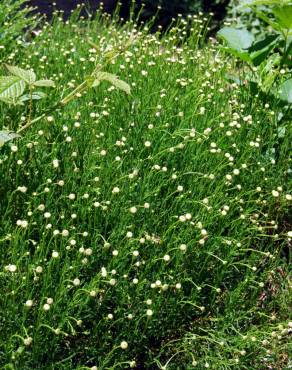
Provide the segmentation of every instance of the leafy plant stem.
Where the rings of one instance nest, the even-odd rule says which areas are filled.
[[[19,129],[17,131],[18,134],[22,132],[43,118],[49,113],[55,111],[59,106],[60,108],[60,102],[58,102],[58,103],[54,105],[45,111],[44,113],[32,120],[30,120],[28,119],[26,124],[24,125]]]

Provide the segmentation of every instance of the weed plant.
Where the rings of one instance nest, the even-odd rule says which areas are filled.
[[[289,250],[292,238],[291,221],[291,132],[289,117],[283,118],[277,100],[263,102],[235,84],[228,83],[224,76],[235,68],[235,62],[225,57],[215,43],[201,47],[200,34],[205,33],[202,17],[179,18],[177,26],[164,35],[147,33],[147,26],[139,30],[131,20],[123,25],[100,14],[92,22],[85,21],[74,16],[64,24],[56,15],[51,25],[45,25],[40,35],[24,48],[18,45],[4,58],[8,63],[33,69],[39,78],[54,80],[57,87],[51,90],[48,97],[32,108],[34,117],[60,96],[68,94],[100,62],[103,52],[135,38],[131,46],[107,67],[108,72],[116,74],[131,85],[132,93],[129,97],[104,81],[99,89],[87,91],[62,109],[54,111],[28,129],[22,138],[4,145],[0,153],[0,366],[4,369],[168,369],[288,369],[292,323],[289,318],[291,279],[289,272]],[[26,119],[29,108],[4,106],[1,102],[1,129],[17,130]]]

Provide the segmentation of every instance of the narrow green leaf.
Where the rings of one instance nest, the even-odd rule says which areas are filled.
[[[98,45],[91,40],[87,40],[87,41],[94,49],[98,51],[100,48]]]
[[[7,65],[7,63],[5,66],[7,69],[11,74],[20,78],[30,85],[34,83],[36,81],[36,77],[35,73],[31,70],[25,70],[16,66]]]
[[[20,137],[20,135],[14,132],[8,131],[0,131],[0,147],[2,147],[5,143],[14,139]]]
[[[54,81],[50,80],[39,80],[35,82],[34,85],[34,86],[43,87],[55,87],[55,85]]]
[[[19,102],[23,102],[28,101],[32,98],[32,100],[39,100],[45,98],[47,95],[44,93],[40,91],[35,91],[31,94],[33,95],[30,97],[30,94],[28,94],[24,95],[19,98]]]
[[[2,76],[4,77],[0,77],[0,97],[6,99],[12,98],[16,98],[22,95],[25,89],[26,84],[25,83],[20,77],[14,76]]]

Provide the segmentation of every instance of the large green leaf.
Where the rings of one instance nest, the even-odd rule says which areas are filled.
[[[0,101],[2,101],[6,103],[7,104],[13,104],[14,103],[14,99],[10,98],[1,97],[0,95]]]
[[[5,143],[14,139],[20,137],[20,135],[14,132],[8,131],[0,131],[0,147],[2,147]]]
[[[292,104],[292,78],[287,80],[279,86],[279,98],[282,100],[287,101],[287,102]]]
[[[292,4],[289,5],[279,6],[277,6],[272,8],[272,11],[279,23],[282,27],[288,29],[292,29]]]
[[[270,35],[266,37],[266,38],[255,43],[249,48],[249,52],[254,65],[257,66],[264,62],[269,54],[273,49],[276,45],[279,38],[279,35]]]
[[[20,78],[30,85],[31,85],[36,81],[36,77],[35,73],[31,70],[25,70],[18,67],[17,66],[5,65],[7,69],[11,74]]]
[[[91,86],[94,87],[98,86],[100,82],[101,81],[105,80],[109,82],[116,87],[121,90],[129,94],[131,93],[131,89],[129,85],[125,82],[119,79],[116,75],[106,72],[98,72],[94,74],[95,79],[93,81]]]
[[[20,77],[14,76],[2,76],[4,77],[0,77],[0,97],[5,99],[14,98],[21,96],[25,89],[25,83]]]
[[[238,58],[245,62],[252,63],[252,61],[248,52],[244,51],[239,51],[229,48],[227,48],[228,52]],[[226,51],[226,48],[222,48],[222,49]]]
[[[245,29],[238,29],[230,27],[224,27],[216,34],[225,41],[228,47],[234,50],[238,51],[242,51],[246,50],[251,46],[254,41],[254,37],[252,33]]]
[[[22,105],[24,104],[20,101],[18,100],[22,97],[18,98],[10,98],[12,97],[8,98],[2,97],[0,95],[0,101],[2,101],[6,103],[6,104],[15,105]]]

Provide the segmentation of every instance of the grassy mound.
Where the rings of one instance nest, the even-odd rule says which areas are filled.
[[[102,16],[89,23],[73,18],[65,24],[57,19],[29,44],[20,45],[4,60],[25,68],[32,67],[40,78],[52,78],[58,87],[49,91],[48,97],[33,108],[34,115],[76,86],[100,62],[103,51],[122,46],[132,39],[131,46],[105,68],[130,84],[133,91],[129,97],[105,82],[84,94],[61,110],[57,110],[35,124],[17,141],[3,147],[0,153],[0,252],[1,269],[0,326],[1,330],[0,363],[4,369],[255,369],[283,369],[289,366],[288,347],[291,324],[288,317],[289,291],[288,249],[291,244],[291,226],[289,222],[289,205],[291,201],[291,160],[289,156],[291,134],[284,123],[278,124],[280,108],[276,102],[265,103],[234,84],[227,83],[224,76],[235,68],[235,62],[223,56],[216,44],[200,47],[200,34],[204,33],[203,21],[195,17],[181,21],[166,35],[147,34],[147,28],[139,31],[131,21],[123,26]],[[30,108],[1,106],[3,127],[15,130]],[[102,51],[97,51],[87,40],[94,42]]]

